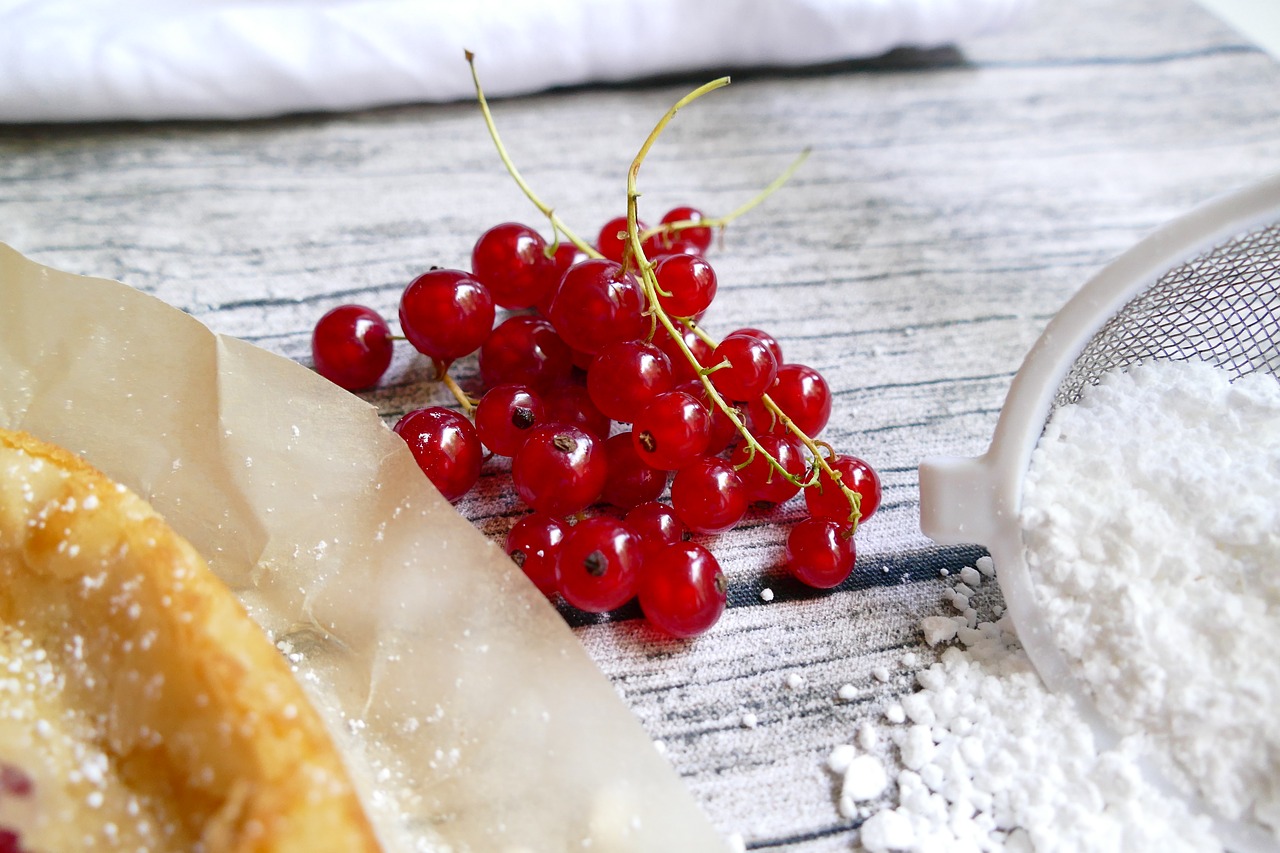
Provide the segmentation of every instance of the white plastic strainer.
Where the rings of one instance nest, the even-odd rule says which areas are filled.
[[[1030,351],[1013,380],[988,451],[978,458],[941,458],[926,460],[920,467],[921,526],[924,533],[941,544],[978,543],[990,551],[1008,611],[1028,657],[1050,690],[1071,694],[1105,742],[1115,742],[1068,666],[1041,614],[1024,554],[1020,520],[1023,480],[1044,427],[1057,406],[1076,401],[1082,389],[1106,371],[1149,359],[1203,359],[1239,375],[1260,371],[1280,374],[1280,178],[1280,174],[1248,189],[1210,202],[1155,232],[1099,272],[1055,316]],[[1215,819],[1219,837],[1228,848],[1245,853],[1280,848],[1280,842],[1261,826]],[[1204,810],[1195,797],[1188,797],[1194,807]]]

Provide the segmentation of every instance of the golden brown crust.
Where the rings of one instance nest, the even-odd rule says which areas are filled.
[[[99,723],[100,746],[111,758],[121,779],[141,795],[166,800],[186,835],[210,851],[356,851],[377,849],[375,838],[328,733],[277,650],[191,546],[144,502],[74,455],[23,433],[0,430],[0,624],[17,626],[64,666],[70,698]]]

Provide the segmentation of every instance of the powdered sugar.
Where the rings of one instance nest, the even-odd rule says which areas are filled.
[[[1223,816],[1262,822],[1280,831],[1280,657],[1274,653],[1280,642],[1280,386],[1273,377],[1258,373],[1231,382],[1225,373],[1204,363],[1141,364],[1107,376],[1076,405],[1062,408],[1046,428],[1025,483],[1023,523],[1029,569],[1053,633],[1108,721],[1123,733],[1142,733],[1171,764],[1165,768],[1175,779],[1192,786]]]
[[[1280,386],[1269,376],[1229,381],[1219,370],[1202,364],[1151,364],[1108,376],[1077,405],[1061,408],[1040,443],[1027,482],[1025,528],[1040,599],[1066,651],[1097,692],[1100,709],[1125,736],[1114,748],[1104,748],[1070,697],[1049,693],[1030,665],[989,581],[996,572],[989,557],[949,576],[943,601],[952,615],[928,616],[920,626],[927,643],[942,651],[938,662],[916,673],[919,690],[885,707],[881,735],[898,753],[895,804],[871,814],[861,825],[861,843],[867,851],[997,850],[1222,851],[1209,820],[1150,784],[1138,767],[1154,743],[1181,763],[1184,779],[1226,814],[1280,826],[1280,734],[1274,710],[1280,702],[1280,555]]]
[[[897,806],[873,813],[860,827],[861,844],[866,851],[1094,851],[1221,851],[1205,819],[1189,815],[1182,803],[1161,795],[1140,776],[1129,742],[1116,749],[1102,749],[1069,698],[1048,693],[1018,645],[1006,618],[957,633],[960,644],[947,647],[938,662],[917,673],[918,691],[903,698],[900,708],[906,722],[882,732],[896,747],[902,768],[895,778]]]

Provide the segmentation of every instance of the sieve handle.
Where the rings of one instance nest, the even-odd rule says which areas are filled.
[[[995,484],[994,468],[989,456],[978,457],[937,457],[925,460],[919,467],[921,531],[928,537],[943,545],[971,544],[990,545],[996,535],[997,526],[1005,514]]]

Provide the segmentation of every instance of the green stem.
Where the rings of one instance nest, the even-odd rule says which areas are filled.
[[[816,484],[816,476],[803,480],[787,471],[783,465],[759,443],[742,420],[736,408],[728,404],[720,394],[685,342],[683,336],[657,299],[658,285],[652,263],[645,255],[638,226],[638,174],[641,165],[659,136],[681,108],[700,97],[729,83],[729,78],[724,77],[699,87],[676,103],[659,121],[644,142],[628,170],[627,187],[627,231],[632,255],[636,261],[650,311],[667,332],[691,366],[695,369],[707,395],[714,406],[728,418],[747,443],[750,454],[762,454],[774,470],[795,486],[808,487]],[[754,206],[757,201],[739,209],[744,212]],[[790,174],[774,182],[778,187]],[[693,323],[688,326],[703,335]],[[813,443],[805,437],[806,447]]]
[[[728,418],[747,443],[749,459],[761,453],[773,469],[789,482],[801,488],[815,487],[819,481],[817,469],[805,479],[791,474],[750,432],[736,409],[725,401],[707,376],[717,368],[704,369],[685,342],[682,334],[658,301],[660,290],[651,262],[644,253],[642,240],[665,229],[655,229],[640,233],[638,225],[638,175],[640,166],[663,131],[679,110],[693,101],[730,83],[729,77],[722,77],[697,88],[676,102],[659,121],[644,142],[629,168],[627,178],[627,235],[631,250],[628,260],[636,264],[654,325],[661,324],[690,365],[695,369],[711,403]],[[554,244],[561,234],[590,257],[601,258],[601,253],[566,226],[553,209],[539,198],[516,168],[500,138],[476,71],[473,52],[465,51],[479,103],[490,136],[506,169],[526,196],[551,222]],[[860,516],[860,496],[841,482],[841,475],[832,469],[813,440],[805,435],[766,394],[761,401],[812,454],[816,468],[826,473],[841,489],[851,505],[850,522],[855,529]],[[719,218],[669,223],[663,228],[672,232],[693,227],[721,228],[755,207],[788,181],[810,153],[807,148],[768,186],[745,204]],[[470,416],[475,404],[442,369],[441,378]],[[717,343],[691,321],[681,319],[682,323],[713,346]]]
[[[756,207],[790,180],[794,174],[810,155],[811,149],[805,148],[783,172],[753,198],[729,213],[719,217],[696,220],[680,220],[648,229],[641,233],[640,238],[642,242],[660,234],[668,233],[673,234],[683,230],[699,227],[723,229],[730,223]]]
[[[553,243],[558,243],[558,234],[563,234],[571,243],[591,257],[596,258],[603,257],[594,247],[568,228],[552,208],[541,200],[519,172],[509,155],[499,135],[479,79],[475,64],[475,56],[469,49],[465,54],[471,73],[479,105],[490,136],[506,169],[525,195],[548,219],[553,230]]]
[[[813,458],[815,469],[813,475],[801,482],[783,469],[778,461],[765,452],[765,454],[775,469],[780,471],[793,483],[805,488],[815,487],[818,483],[818,471],[825,473],[840,489],[852,508],[849,521],[855,530],[861,515],[860,511],[861,495],[843,483],[841,473],[834,470],[822,452],[822,447],[835,453],[829,444],[815,440],[802,431],[767,393],[761,397],[762,405],[782,423],[783,427],[797,438],[809,451]],[[696,324],[690,321],[681,321],[702,340],[713,346],[717,342]],[[681,336],[678,340],[686,351]],[[704,384],[708,384],[704,376]]]
[[[438,378],[452,394],[461,406],[468,417],[473,416],[476,404],[448,373],[448,366],[437,364]]]

